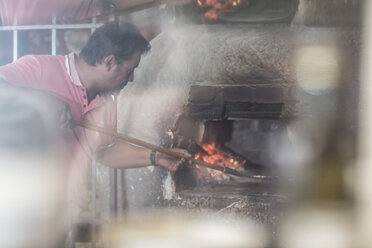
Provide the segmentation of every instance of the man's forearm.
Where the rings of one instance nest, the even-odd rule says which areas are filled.
[[[116,144],[106,149],[104,149],[97,153],[96,159],[103,164],[115,168],[133,168],[147,166],[151,164],[150,159],[151,150],[145,148],[137,147],[127,144],[128,143],[117,142]],[[171,171],[175,171],[183,164],[184,160],[161,153],[157,152],[153,158],[155,163],[160,166],[166,169]],[[182,154],[187,157],[191,156],[186,150],[174,148],[173,147],[172,151]]]
[[[151,150],[145,148],[137,147],[122,142],[118,142],[109,148],[103,149],[96,154],[96,159],[101,163],[108,166],[115,168],[133,168],[147,166],[151,164],[150,160],[150,156]]]

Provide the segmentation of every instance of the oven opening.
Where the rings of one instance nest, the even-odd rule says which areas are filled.
[[[201,160],[209,164],[220,166],[222,168],[229,168],[229,171],[217,170],[213,169],[197,164],[186,166],[174,174],[176,193],[181,194],[215,194],[220,196],[233,194],[250,195],[256,195],[275,194],[279,175],[275,157],[276,148],[281,145],[286,136],[286,126],[283,120],[277,119],[216,120],[194,120],[183,117],[180,121],[175,132],[174,145],[176,147],[186,148],[193,153],[195,159]],[[233,171],[238,174],[229,173]]]

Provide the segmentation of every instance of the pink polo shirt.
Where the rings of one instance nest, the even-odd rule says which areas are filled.
[[[112,129],[116,129],[116,98],[112,95],[98,95],[88,104],[86,88],[82,84],[79,78],[75,65],[75,57],[73,53],[65,56],[59,55],[55,56],[49,55],[27,55],[12,63],[0,67],[0,77],[10,83],[20,86],[42,90],[48,92],[69,104],[71,111],[73,117],[79,120],[83,120],[89,122]],[[82,170],[86,169],[89,165],[93,155],[99,148],[109,145],[114,142],[112,138],[81,127],[76,127],[67,132],[64,138],[67,145],[67,149],[71,160],[70,163],[75,169]]]

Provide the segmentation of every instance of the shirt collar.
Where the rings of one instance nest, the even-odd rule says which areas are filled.
[[[85,88],[82,84],[80,80],[79,76],[77,72],[75,61],[75,54],[73,53],[69,53],[71,54],[66,55],[66,68],[70,78],[73,84],[80,86]]]
[[[85,87],[81,82],[76,68],[75,57],[75,53],[71,53],[67,55],[66,56],[66,69],[68,74],[70,78],[72,83],[78,86],[82,87],[86,88]],[[103,103],[106,102],[107,99],[114,101],[116,100],[116,95],[110,94],[98,94],[97,96],[100,98]]]

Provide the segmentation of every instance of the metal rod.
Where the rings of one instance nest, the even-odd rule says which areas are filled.
[[[115,21],[116,16],[114,14],[110,14],[109,17],[109,21],[111,22]]]
[[[115,219],[117,216],[117,186],[117,169],[115,168],[109,168],[109,185],[110,183],[109,190],[109,195],[110,213],[110,218]]]
[[[13,30],[13,61],[16,61],[18,58],[18,32],[15,28],[15,30]],[[18,25],[17,24],[17,19],[16,16],[13,22],[14,26]]]
[[[78,217],[74,218],[74,223],[79,224],[80,224],[97,225],[95,226],[99,225],[104,225],[106,222],[106,220],[100,219],[102,220],[98,219],[93,219],[87,218]]]
[[[99,23],[88,23],[86,24],[60,24],[52,25],[54,24],[40,25],[29,25],[15,26],[17,25],[9,26],[2,26],[0,27],[0,31],[8,31],[27,30],[41,30],[60,29],[88,29],[97,28],[101,26],[103,24]]]
[[[91,192],[92,210],[92,219],[95,220],[96,218],[96,161],[94,158],[92,161],[92,168],[91,166],[92,171],[92,175],[91,188],[92,186]],[[92,248],[95,248],[96,246],[96,223],[92,223],[92,228],[91,232],[92,238]]]
[[[96,174],[96,167],[97,169],[96,161],[97,160],[93,159],[92,164],[92,219],[95,220],[96,218],[96,183],[97,179]],[[93,223],[92,226],[92,248],[96,248],[96,223]],[[96,19],[94,16],[92,19],[92,25],[96,25]],[[92,35],[96,28],[92,27],[94,28],[91,28],[91,33]]]
[[[56,55],[56,30],[57,29],[53,28],[51,30],[51,49],[52,55]],[[53,16],[52,23],[55,27],[56,23],[56,18],[57,17]]]
[[[92,17],[92,25],[96,25],[96,17]],[[96,29],[94,26],[92,29],[91,27],[91,34],[93,34]]]
[[[84,122],[86,121],[73,120],[73,124],[81,126],[113,137],[129,142],[133,144],[137,145],[166,154],[173,157],[189,160],[198,165],[216,170],[221,171],[227,174],[231,174],[237,176],[242,176],[246,177],[247,176],[235,170],[231,169],[227,167],[223,167],[218,165],[212,164],[207,163],[201,160],[194,159],[192,156],[188,156],[156,145],[125,135],[106,128],[101,127],[90,123]]]
[[[156,1],[151,1],[151,2],[133,6],[132,7],[116,10],[112,13],[106,13],[96,16],[96,18],[101,19],[103,19],[109,17],[109,19],[110,19],[112,15],[116,17],[117,17],[128,14],[155,7],[163,4],[167,2],[168,1],[160,0],[154,0]]]

